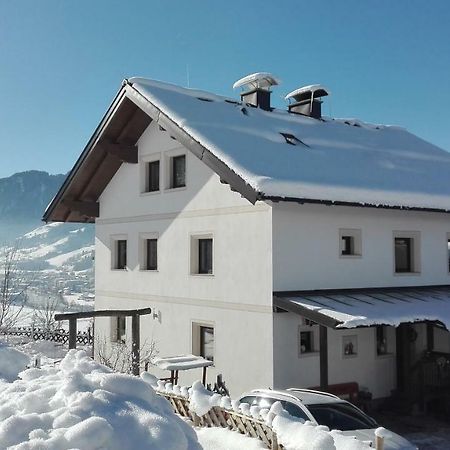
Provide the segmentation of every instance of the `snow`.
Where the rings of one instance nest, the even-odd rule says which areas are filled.
[[[132,78],[127,82],[149,101],[164,112],[174,122],[264,196],[322,200],[332,202],[350,202],[365,205],[428,208],[450,210],[450,154],[435,146],[398,127],[384,127],[359,126],[361,122],[354,123],[330,119],[318,120],[281,110],[265,111],[258,108],[246,107],[243,115],[241,104],[230,103],[223,97],[202,91],[188,89],[165,83],[139,78]],[[307,145],[288,145],[280,133],[292,134]],[[198,97],[213,100],[208,102],[200,101]]]
[[[82,256],[86,254],[86,255],[95,250],[95,245],[83,247],[51,258],[47,260],[50,265],[59,267],[65,264],[69,260],[74,257]]]
[[[213,362],[202,357],[193,355],[180,355],[182,356],[166,357],[160,357],[152,359],[152,363],[162,370],[187,370],[212,366]]]
[[[314,92],[322,90],[328,93],[329,96],[330,92],[327,88],[322,85],[318,84],[316,84],[312,85],[304,86],[293,91],[289,93],[285,96],[285,100],[287,100],[291,98],[294,98],[299,95],[308,92],[314,93]]]
[[[280,80],[275,77],[271,74],[266,72],[258,72],[246,76],[240,79],[233,84],[233,89],[236,89],[240,87],[244,87],[247,85],[251,85],[252,88],[268,88],[271,86],[280,84]]]
[[[234,450],[232,449],[241,450],[251,450],[268,449],[260,440],[254,438],[250,438],[235,432],[222,428],[197,428],[196,431],[199,441],[204,450]]]
[[[281,301],[286,301],[332,318],[339,322],[338,328],[354,328],[360,326],[368,326],[380,324],[396,326],[402,323],[431,320],[441,322],[450,330],[450,289],[446,288],[414,289],[409,290],[405,289],[397,290],[393,287],[392,291],[383,290],[378,292],[349,292],[349,295],[341,294],[332,294],[285,297]]]
[[[16,379],[19,373],[23,371],[26,368],[30,361],[30,358],[25,354],[13,348],[9,347],[4,344],[0,343],[0,379],[8,381],[12,381]]]
[[[84,352],[71,350],[56,368],[51,367],[27,369],[19,375],[21,379],[3,385],[0,394],[0,440],[2,447],[12,450],[56,450],[75,449],[92,450],[97,449],[120,450],[143,448],[151,450],[200,450],[194,430],[174,414],[169,403],[157,395],[149,385],[141,379],[127,375],[114,373],[90,359]]]

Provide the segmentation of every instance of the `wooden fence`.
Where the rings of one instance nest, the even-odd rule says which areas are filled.
[[[66,344],[69,340],[69,332],[63,329],[58,329],[51,331],[46,330],[36,327],[16,327],[6,330],[0,330],[1,334],[15,336],[25,336],[35,340],[46,340]],[[89,332],[78,332],[76,338],[76,343],[83,345],[93,345],[93,335]]]
[[[284,448],[278,442],[276,434],[263,420],[258,419],[230,410],[219,407],[214,407],[206,414],[200,417],[189,409],[189,399],[174,394],[157,392],[166,398],[171,404],[176,413],[191,420],[195,426],[208,427],[222,427],[261,440],[269,449],[276,450],[280,450]]]

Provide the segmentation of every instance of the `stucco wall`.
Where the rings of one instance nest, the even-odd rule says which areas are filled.
[[[141,340],[155,341],[160,355],[165,356],[192,352],[192,322],[215,325],[215,368],[210,371],[209,381],[213,381],[216,373],[223,373],[225,381],[235,395],[254,386],[270,386],[272,382],[272,357],[271,208],[263,203],[254,206],[221,183],[218,177],[191,153],[186,152],[186,187],[157,193],[141,193],[142,164],[123,164],[100,198],[100,216],[96,224],[96,308],[122,308],[153,307],[160,319],[142,318]],[[184,149],[152,123],[139,141],[139,155],[141,162],[159,153],[164,165],[166,154],[172,155]],[[191,235],[212,234],[214,242],[213,259],[214,275],[192,275],[190,271],[190,249]],[[155,233],[158,237],[158,272],[142,271],[139,263],[143,233]],[[114,237],[127,238],[127,270],[111,270],[111,244]],[[110,336],[110,320],[104,319],[96,322],[96,333]],[[180,381],[188,383],[201,374],[194,372],[192,377],[184,376]]]
[[[274,290],[295,290],[394,286],[449,284],[447,235],[450,231],[450,215],[444,214],[351,207],[278,203],[273,206],[273,242]],[[393,231],[414,231],[420,233],[420,274],[394,274],[394,254]],[[353,258],[339,258],[339,229],[362,229],[362,256]]]
[[[395,331],[394,327],[387,327],[388,354],[378,356],[376,349],[376,333],[375,328],[365,328],[350,330],[328,330],[328,342],[329,356],[328,360],[330,384],[343,383],[357,381],[361,387],[367,387],[375,398],[388,397],[396,385],[396,363],[395,354],[396,348]],[[274,317],[274,385],[279,388],[294,387],[311,387],[320,385],[319,340],[319,330],[317,325],[311,326],[304,326],[301,316],[290,313],[276,313]],[[299,349],[299,331],[314,331],[314,353],[300,354]],[[357,346],[357,356],[344,356],[343,345],[344,336],[356,336]]]

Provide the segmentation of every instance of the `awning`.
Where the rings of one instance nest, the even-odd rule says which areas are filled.
[[[401,323],[424,321],[432,321],[440,323],[450,330],[450,286],[437,286],[398,288],[384,288],[337,290],[305,291],[293,291],[275,292],[273,297],[274,307],[301,315],[308,319],[331,328],[353,328],[362,326],[385,325],[397,326]]]

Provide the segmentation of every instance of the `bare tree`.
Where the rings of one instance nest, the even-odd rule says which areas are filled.
[[[8,330],[16,325],[22,313],[28,298],[27,294],[27,290],[31,282],[26,272],[19,267],[19,242],[10,247],[5,247],[0,257],[0,330],[4,331]]]
[[[34,326],[38,327],[47,333],[50,333],[55,331],[57,327],[58,323],[55,319],[55,313],[67,308],[65,308],[64,302],[60,293],[56,293],[52,295],[49,295],[45,301],[40,306],[35,308],[32,321],[33,325]]]
[[[95,339],[95,347],[96,359],[102,364],[112,369],[113,371],[131,374],[133,358],[132,349],[126,342],[119,341],[115,342],[108,342],[104,336],[103,339]],[[152,340],[149,344],[146,340],[140,349],[140,360],[141,364],[149,363],[157,354],[156,343]]]

